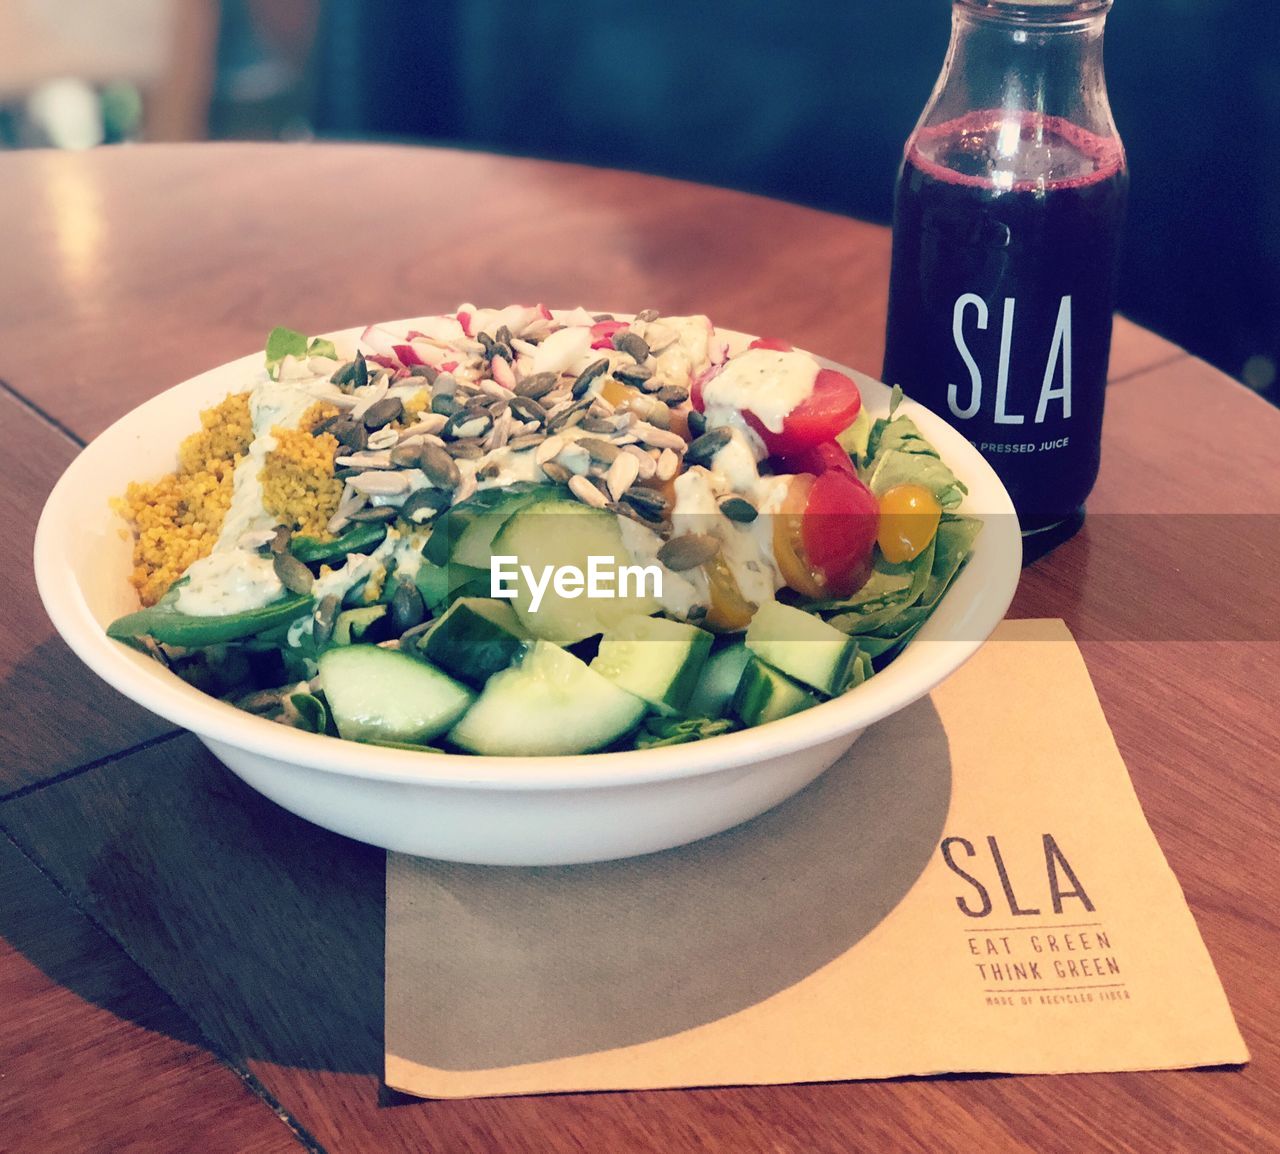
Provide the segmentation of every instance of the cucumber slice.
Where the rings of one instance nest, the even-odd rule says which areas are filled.
[[[636,726],[645,713],[645,703],[600,675],[576,657],[550,642],[538,640],[527,652],[519,664],[492,676],[479,698],[448,735],[452,743],[476,754],[507,756],[567,755],[590,752],[608,745]]]
[[[605,634],[591,668],[622,688],[646,701],[660,713],[667,715],[683,711],[696,685],[711,648],[713,635],[691,625],[658,617],[632,616],[620,622]]]
[[[625,549],[616,514],[589,507],[575,500],[557,500],[524,507],[508,520],[493,541],[493,558],[505,557],[504,570],[511,574],[515,566],[528,567],[537,582],[547,581],[539,598],[524,575],[508,583],[516,589],[512,604],[524,627],[534,636],[565,645],[606,632],[631,615],[650,616],[661,608],[658,598],[650,595],[656,586],[652,575],[642,580],[641,568]],[[592,569],[612,577],[612,591],[616,594],[625,579],[628,596],[588,596],[580,587],[574,592],[566,583],[558,593],[550,576],[571,567],[588,576]]]
[[[488,569],[489,551],[494,537],[501,527],[517,510],[531,504],[549,500],[556,491],[546,484],[520,483],[505,487],[482,490],[453,506],[435,520],[431,534],[424,548],[424,556],[434,564],[443,566],[450,562]]]
[[[840,694],[847,687],[857,650],[857,641],[805,611],[777,602],[766,602],[755,614],[746,632],[746,645],[763,660],[775,668],[828,695]]]
[[[816,696],[799,684],[753,655],[746,664],[730,706],[732,713],[747,726],[760,725],[801,711],[819,703]]]
[[[351,740],[422,744],[448,730],[465,712],[475,697],[467,688],[425,662],[395,650],[369,645],[354,645],[328,650],[319,657],[319,680],[340,735]]]
[[[456,601],[431,629],[421,646],[424,656],[445,671],[472,686],[482,688],[489,677],[516,662],[527,646],[527,636],[510,605],[502,601],[479,598],[463,598]]]
[[[752,655],[745,645],[739,640],[713,653],[709,657],[685,710],[689,717],[722,718],[729,706],[742,675],[743,670]]]
[[[419,591],[428,607],[435,613],[459,597],[465,595],[484,596],[488,595],[490,582],[488,571],[452,564],[437,565],[425,560],[419,566],[414,579]]]
[[[389,610],[383,603],[340,611],[336,616],[332,637],[332,644],[336,646],[349,646],[365,638],[371,628],[383,619]]]

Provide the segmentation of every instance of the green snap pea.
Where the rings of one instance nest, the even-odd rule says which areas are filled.
[[[286,625],[299,616],[312,610],[314,600],[310,596],[290,595],[261,608],[223,616],[197,616],[179,612],[172,604],[159,603],[117,619],[107,629],[108,636],[118,640],[126,641],[146,636],[164,644],[188,648],[194,648],[240,640],[271,629]]]
[[[320,540],[314,537],[298,536],[291,539],[289,549],[293,556],[304,563],[311,564],[340,560],[350,553],[362,553],[369,552],[382,542],[386,535],[386,524],[367,522],[357,524],[338,537],[328,540]]]

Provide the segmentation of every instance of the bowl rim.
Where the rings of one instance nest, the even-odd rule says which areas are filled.
[[[243,385],[262,369],[260,350],[190,377],[134,407],[94,438],[67,467],[46,500],[35,535],[34,564],[37,587],[46,612],[67,645],[95,674],[132,701],[202,738],[282,762],[347,776],[442,788],[529,791],[560,789],[600,789],[712,774],[780,757],[854,733],[924,697],[976,652],[1005,615],[1017,587],[1021,568],[1021,536],[1011,499],[992,468],[963,435],[920,404],[905,398],[897,411],[909,413],[969,487],[983,494],[981,510],[960,508],[986,522],[972,558],[958,579],[976,587],[959,623],[964,636],[929,637],[931,618],[891,665],[851,692],[790,717],[696,742],[656,748],[559,756],[488,756],[393,749],[304,732],[250,714],[190,686],[150,658],[110,638],[89,607],[64,549],[71,529],[81,516],[74,501],[94,467],[163,407],[185,393],[198,393],[234,375]],[[888,388],[882,382],[834,361],[817,356],[820,362],[854,377],[866,395]],[[338,341],[357,340],[366,325],[322,334]],[[417,318],[377,323],[394,329],[412,327]]]

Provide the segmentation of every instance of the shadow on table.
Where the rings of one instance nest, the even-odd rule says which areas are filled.
[[[800,795],[743,827],[682,849],[625,862],[562,869],[508,870],[413,862],[418,893],[429,895],[419,958],[409,958],[396,979],[430,983],[429,1013],[392,1023],[401,1055],[452,1068],[528,1060],[651,1038],[732,1013],[800,980],[859,941],[902,899],[933,853],[948,809],[951,783],[946,736],[927,699],[871,729],[846,757]],[[248,789],[186,735],[0,806],[0,823],[111,933],[229,1058],[381,1076],[383,1054],[384,854],[302,822]],[[111,1011],[150,1026],[146,1015],[84,984],[68,959],[40,954],[39,940],[27,934],[17,945],[51,977]],[[12,930],[0,908],[0,936]]]

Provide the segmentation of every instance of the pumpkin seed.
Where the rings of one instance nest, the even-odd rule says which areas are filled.
[[[593,437],[582,437],[577,440],[576,444],[587,451],[593,459],[605,464],[611,464],[618,456],[621,450],[610,442]]]
[[[512,399],[510,406],[511,411],[526,419],[542,423],[547,419],[547,412],[537,401],[527,396],[518,395]]]
[[[461,474],[456,464],[448,452],[436,446],[428,444],[421,447],[418,458],[419,466],[435,487],[453,490],[461,483]]]
[[[603,509],[607,503],[607,499],[599,487],[585,476],[573,475],[568,481],[569,490],[582,502],[592,507]]]
[[[413,582],[404,580],[398,581],[390,602],[389,615],[394,632],[399,635],[423,622],[426,611],[422,596]]]
[[[707,430],[707,421],[704,414],[695,410],[690,410],[687,415],[688,426],[691,433],[696,438],[704,434]]]
[[[695,568],[711,560],[720,551],[720,543],[715,537],[704,534],[687,534],[669,539],[658,551],[656,555],[659,562],[672,571],[677,572]]]
[[[600,358],[590,364],[579,374],[572,387],[572,395],[575,400],[582,398],[595,380],[608,371],[609,363],[608,358]]]
[[[371,431],[379,429],[393,421],[398,420],[403,413],[404,407],[401,398],[397,396],[388,396],[374,403],[364,412],[363,421],[366,429]]]
[[[632,487],[624,494],[622,499],[633,506],[647,519],[651,521],[662,521],[668,513],[668,502],[662,494],[651,489],[640,487]]]
[[[651,379],[653,373],[650,368],[642,364],[621,364],[615,368],[612,375],[622,383],[632,385],[643,385]]]
[[[656,395],[658,400],[670,406],[678,405],[689,399],[689,390],[683,386],[668,385],[659,389]]]
[[[421,524],[428,520],[450,504],[450,496],[447,490],[442,489],[424,488],[413,492],[400,507],[398,511],[401,518],[414,524]]]
[[[449,372],[440,372],[432,383],[431,390],[433,399],[440,396],[452,397],[459,387],[459,381]]]
[[[747,524],[755,521],[758,516],[758,510],[750,501],[740,496],[735,495],[724,498],[719,504],[719,511],[730,520],[738,523]]]
[[[535,400],[539,400],[556,387],[557,381],[557,374],[550,372],[542,372],[528,376],[517,382],[515,391],[521,396]]]
[[[439,370],[430,365],[425,364],[421,364],[410,367],[410,376],[414,378],[425,379],[429,384],[433,384],[439,376]]]
[[[298,594],[306,594],[310,592],[315,579],[309,568],[289,552],[276,553],[273,559],[273,571],[287,590]]]
[[[369,382],[369,373],[367,363],[363,353],[358,352],[355,360],[350,382],[354,388],[365,387]]]
[[[488,413],[473,414],[470,410],[465,410],[452,418],[444,431],[445,436],[451,436],[458,440],[467,440],[482,437],[492,428],[493,421]]]
[[[339,367],[330,378],[330,382],[339,386],[350,384],[354,376],[355,368],[355,361],[349,361]]]
[[[447,443],[445,450],[452,458],[459,459],[476,460],[485,454],[482,443],[475,439],[467,439]]]
[[[658,320],[660,315],[659,311],[655,309],[646,309],[636,314],[636,320],[648,323]]]
[[[342,446],[347,449],[357,451],[363,450],[367,444],[367,431],[362,423],[347,418],[343,418],[330,427],[329,432],[338,442]]]
[[[611,435],[617,431],[612,419],[598,416],[587,415],[578,425],[584,432]]]
[[[546,434],[539,432],[523,434],[512,438],[507,442],[507,448],[514,452],[536,447],[546,442]]]
[[[541,468],[545,476],[555,483],[567,484],[575,475],[568,469],[554,460],[549,460],[541,464]]]
[[[370,523],[389,522],[395,519],[397,515],[397,509],[393,506],[368,506],[351,514],[350,521],[361,523]]]
[[[649,345],[637,334],[631,331],[621,331],[614,334],[611,342],[614,349],[629,354],[639,365],[647,360],[650,354]]]
[[[449,394],[441,393],[434,396],[431,403],[432,412],[441,414],[450,418],[463,411],[463,406]]]
[[[415,441],[399,444],[390,450],[390,461],[393,466],[403,468],[409,468],[420,467],[420,454],[423,447],[423,443]]]
[[[732,439],[731,429],[721,427],[706,432],[689,444],[684,456],[686,464],[709,466],[718,452]]]
[[[317,648],[327,645],[332,636],[337,614],[341,605],[341,598],[335,594],[329,594],[322,598],[313,615],[312,637]]]

